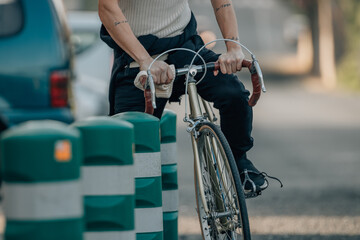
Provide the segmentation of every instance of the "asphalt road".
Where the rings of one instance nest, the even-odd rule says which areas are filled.
[[[348,93],[340,90],[330,92],[324,91],[316,79],[281,77],[281,79],[270,77],[267,82],[268,93],[264,94],[258,104],[254,109],[254,127],[253,134],[255,141],[255,146],[249,153],[249,157],[259,169],[279,178],[284,182],[284,188],[280,188],[278,183],[270,180],[270,186],[259,198],[247,200],[250,222],[253,235],[253,239],[307,239],[360,239],[360,132],[360,95]],[[180,205],[179,230],[181,235],[180,239],[196,240],[201,239],[198,224],[196,217],[193,184],[193,162],[191,152],[190,140],[185,130],[185,123],[182,123],[184,104],[180,105],[172,104],[168,107],[178,112],[178,138]]]

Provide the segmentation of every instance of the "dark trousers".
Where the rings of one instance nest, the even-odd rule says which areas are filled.
[[[253,138],[251,137],[252,125],[252,109],[248,104],[249,93],[245,88],[236,75],[219,74],[215,77],[212,72],[208,72],[206,77],[197,86],[199,95],[207,101],[214,103],[214,107],[219,109],[221,128],[229,143],[234,155],[235,159],[239,160],[246,157],[246,153],[253,145]],[[145,107],[144,92],[135,87],[133,82],[137,73],[139,72],[139,68],[131,68],[125,67],[124,70],[117,74],[117,80],[115,84],[114,109],[114,113],[119,113],[129,111],[137,111],[144,112]],[[190,63],[193,56],[190,53],[179,51],[174,54],[170,54],[167,62],[174,65],[178,68]],[[185,93],[184,77],[175,78],[173,94],[170,99],[175,100]],[[210,50],[205,49],[200,53],[206,62],[215,62],[219,56]],[[154,115],[160,119],[168,99],[157,99],[157,108]],[[191,41],[190,45],[185,47],[196,50],[201,46],[197,41]],[[201,64],[201,60],[197,60],[194,64]]]

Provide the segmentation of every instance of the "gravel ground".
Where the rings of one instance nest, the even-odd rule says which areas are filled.
[[[252,240],[358,240],[360,239],[360,235],[355,236],[343,235],[252,235]],[[202,240],[201,236],[195,235],[181,235],[178,240]]]

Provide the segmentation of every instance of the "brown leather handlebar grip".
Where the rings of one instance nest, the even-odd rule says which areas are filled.
[[[152,105],[152,100],[151,91],[150,89],[146,89],[144,90],[145,104],[145,113],[147,113],[151,115],[153,115],[154,111],[154,109]]]
[[[220,70],[220,63],[219,62],[215,62],[214,65],[214,71]]]
[[[252,62],[248,60],[244,59],[242,63],[242,67],[244,67],[248,68],[251,74],[251,78],[253,89],[252,95],[251,96],[248,102],[249,106],[255,106],[260,97],[261,93],[261,85],[260,83],[258,74],[257,74],[255,66],[253,66]],[[218,62],[214,62],[216,63],[211,63],[211,65],[207,65],[214,68],[214,71],[219,70],[220,70],[220,63]]]
[[[254,106],[255,106],[260,97],[261,93],[261,85],[259,79],[259,77],[256,71],[255,66],[253,66],[252,62],[248,60],[244,59],[242,63],[242,66],[248,68],[251,74],[251,78],[253,89],[252,95],[251,96],[248,102],[249,106],[253,107]]]

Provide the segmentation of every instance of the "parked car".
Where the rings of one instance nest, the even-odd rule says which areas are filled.
[[[7,121],[10,126],[29,120],[50,119],[70,123],[74,119],[71,110],[71,95],[70,90],[72,71],[72,52],[69,32],[62,0],[5,0],[0,2],[0,113]]]
[[[104,115],[108,115],[109,111],[108,96],[108,88],[113,60],[112,50],[101,40],[99,35],[101,23],[99,18],[97,12],[90,12],[70,11],[68,14],[68,20],[71,31],[71,37],[75,50],[75,73],[76,79],[74,84],[75,104],[76,102],[75,113],[76,119],[82,119],[91,116]]]

